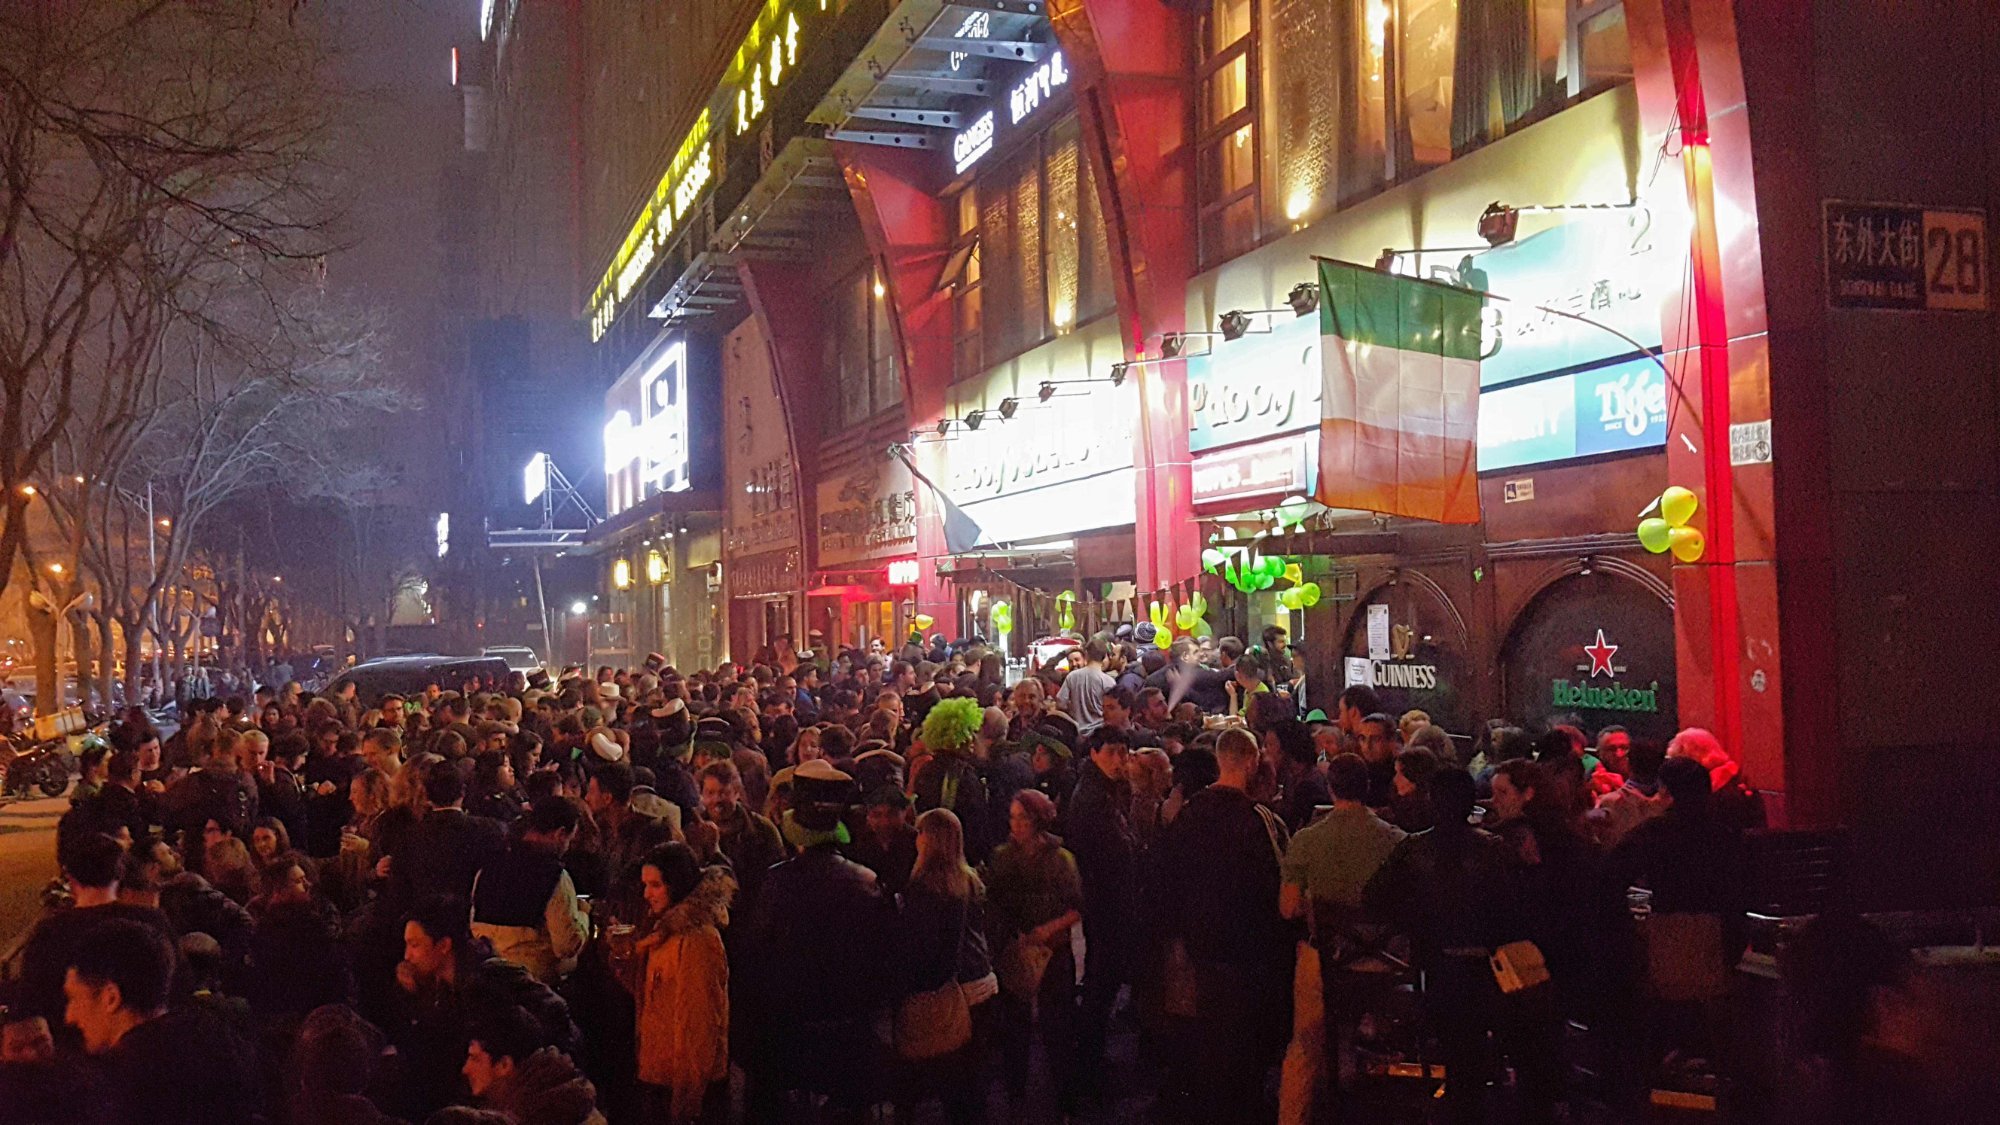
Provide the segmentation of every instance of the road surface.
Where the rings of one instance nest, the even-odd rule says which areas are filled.
[[[68,809],[68,798],[0,802],[0,949],[8,948],[39,917],[41,891],[55,872],[55,829],[58,818]]]

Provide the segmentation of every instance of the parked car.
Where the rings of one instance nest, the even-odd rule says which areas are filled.
[[[435,682],[441,689],[460,691],[475,677],[486,688],[504,686],[511,668],[504,659],[487,656],[449,656],[430,654],[380,658],[362,663],[341,672],[329,683],[329,691],[336,692],[350,682],[356,686],[358,697],[364,705],[371,705],[390,692],[413,697]]]
[[[482,649],[482,655],[489,657],[497,657],[504,660],[512,671],[520,672],[525,676],[543,670],[545,666],[541,658],[530,646],[488,646]]]

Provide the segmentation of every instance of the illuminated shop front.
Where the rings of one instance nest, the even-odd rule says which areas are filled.
[[[1316,277],[1313,256],[1384,264],[1397,272],[1492,293],[1485,312],[1478,449],[1482,523],[1459,527],[1317,507],[1302,528],[1270,539],[1266,550],[1298,561],[1327,594],[1316,607],[1287,615],[1269,592],[1238,597],[1248,610],[1225,620],[1250,631],[1274,617],[1307,643],[1308,669],[1320,698],[1350,683],[1373,685],[1392,710],[1420,709],[1462,739],[1485,717],[1502,716],[1530,725],[1573,719],[1592,731],[1615,720],[1599,703],[1650,699],[1673,722],[1674,636],[1667,562],[1640,549],[1630,531],[1639,513],[1665,486],[1669,404],[1661,366],[1640,350],[1661,347],[1664,311],[1678,288],[1685,223],[1678,182],[1632,205],[1626,170],[1643,143],[1631,123],[1633,91],[1618,85],[1426,171],[1421,189],[1390,186],[1200,276],[1189,295],[1189,319],[1206,327],[1242,310],[1235,330],[1202,339],[1187,364],[1193,492],[1207,542],[1230,528],[1243,537],[1269,528],[1285,500],[1314,491],[1320,413],[1319,316],[1294,314],[1289,297]],[[1557,705],[1548,669],[1575,656],[1538,622],[1596,612],[1598,605],[1634,650],[1648,653],[1645,697],[1599,672],[1571,704]],[[1513,234],[1479,246],[1478,217],[1494,198],[1548,208],[1520,216]],[[1575,313],[1597,325],[1548,315],[1538,305]],[[1279,159],[1262,167],[1288,177],[1294,166]]]
[[[604,426],[606,519],[591,531],[585,550],[602,561],[602,600],[589,621],[590,660],[596,664],[633,664],[656,652],[684,666],[708,666],[721,658],[725,642],[720,584],[723,571],[720,503],[719,378],[717,350],[700,336],[663,335],[606,393]]]

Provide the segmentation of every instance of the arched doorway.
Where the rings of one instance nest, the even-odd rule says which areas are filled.
[[[1503,695],[1508,719],[1537,729],[1553,722],[1575,722],[1593,737],[1606,725],[1623,725],[1638,739],[1667,740],[1676,730],[1678,710],[1675,689],[1676,653],[1672,605],[1665,597],[1630,577],[1598,569],[1561,577],[1544,588],[1516,618],[1503,654]]]

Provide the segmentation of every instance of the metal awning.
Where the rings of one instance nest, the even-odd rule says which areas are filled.
[[[906,0],[896,6],[871,40],[808,115],[808,120],[827,126],[829,139],[907,148],[948,148],[951,134],[970,124],[966,110],[1018,80],[1024,64],[1034,64],[1055,50],[1043,0]]]
[[[745,293],[737,268],[743,261],[807,261],[815,248],[814,232],[823,228],[827,208],[849,206],[845,183],[826,140],[810,137],[795,137],[780,151],[734,211],[718,224],[706,247],[651,309],[650,316],[680,326],[709,317],[737,312]]]

